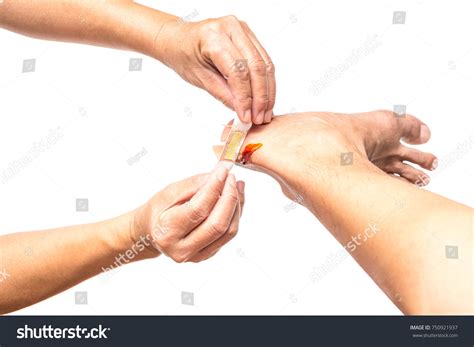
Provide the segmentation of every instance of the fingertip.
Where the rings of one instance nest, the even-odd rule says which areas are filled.
[[[238,181],[237,184],[237,188],[240,194],[244,195],[245,193],[245,182],[243,181]]]
[[[251,122],[252,118],[251,110],[249,109],[245,111],[244,114],[242,121],[245,123],[247,123]]]
[[[422,124],[420,128],[420,133],[419,138],[422,143],[426,143],[430,138],[431,136],[431,132],[428,126],[424,124]]]
[[[270,123],[272,119],[273,115],[273,110],[267,110],[265,113],[264,122],[266,123]]]
[[[221,165],[218,164],[221,162],[219,162],[214,171],[215,171],[215,176],[219,181],[223,182],[225,181],[227,177],[229,172],[227,168],[225,166]],[[234,178],[235,180],[235,177]]]

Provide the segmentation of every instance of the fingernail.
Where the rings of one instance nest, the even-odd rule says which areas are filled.
[[[423,182],[425,186],[429,184],[430,182],[430,178],[428,176],[424,176],[423,178]]]
[[[428,127],[429,126],[427,126],[423,124],[420,128],[420,139],[423,141],[427,141],[430,137],[431,133]]]
[[[273,116],[273,110],[269,110],[265,112],[265,120],[266,122],[270,122]]]
[[[434,159],[432,163],[431,169],[432,171],[436,169],[438,166],[438,159]]]
[[[244,113],[244,121],[248,123],[251,122],[251,110],[249,109],[248,111],[247,109]]]
[[[228,171],[225,167],[221,166],[218,166],[216,169],[216,176],[219,181],[224,181],[226,179],[228,172]]]
[[[238,181],[237,183],[237,187],[238,191],[242,194],[244,194],[245,190],[245,182],[241,181]]]
[[[263,110],[262,112],[259,113],[256,118],[256,124],[261,124],[263,123],[265,114]]]

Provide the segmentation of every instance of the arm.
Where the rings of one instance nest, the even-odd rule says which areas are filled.
[[[156,257],[163,253],[178,262],[190,261],[199,262],[212,256],[236,235],[244,201],[243,182],[236,182],[234,176],[221,167],[211,174],[195,176],[173,184],[160,191],[148,202],[136,210],[113,219],[97,223],[40,231],[17,233],[0,236],[0,270],[3,276],[0,285],[0,314],[14,311],[50,297],[104,271],[108,271],[131,262]]]
[[[191,23],[187,23],[175,16],[126,0],[110,0],[106,1],[84,0],[51,1],[47,0],[31,0],[25,1],[5,0],[0,3],[0,27],[26,35],[39,38],[80,43],[136,51],[159,60],[173,69],[184,79],[194,85],[207,91],[227,106],[235,110],[242,121],[258,124],[270,122],[273,115],[276,90],[274,67],[270,57],[248,25],[231,16]]]
[[[391,178],[370,164],[361,156],[357,156],[352,167],[341,166],[333,162],[332,169],[326,172],[333,178],[326,177],[313,178],[313,184],[301,186],[307,206],[322,222],[393,302],[406,314],[464,314],[473,312],[472,289],[473,268],[472,263],[472,224],[473,210],[468,207],[404,182]],[[445,256],[447,245],[456,245],[458,249],[459,259],[450,259]]]
[[[368,153],[375,156],[379,162],[390,163],[387,168],[403,164],[390,162],[395,156],[399,160],[414,158],[427,168],[432,167],[435,157],[400,145],[399,141],[402,136],[406,141],[416,143],[428,140],[427,131],[415,117],[395,118],[392,113],[381,114],[371,112],[363,117],[357,116],[316,113],[299,114],[277,117],[269,125],[252,128],[245,143],[264,143],[262,147],[253,154],[247,166],[270,174],[279,181],[285,194],[290,198],[304,205],[317,217],[386,294],[406,314],[464,314],[473,312],[472,289],[473,270],[472,257],[472,233],[473,209],[407,183],[406,180],[416,181],[416,176],[411,176],[415,169],[405,165],[402,175],[406,178],[392,176],[383,172],[369,161]],[[353,162],[349,165],[341,165],[341,153],[353,153]],[[458,259],[446,255],[446,246],[458,246]],[[391,147],[392,138],[399,145]]]
[[[51,1],[47,0],[37,0],[25,1],[5,0],[0,7],[0,25],[6,29],[36,38],[87,44],[135,51],[152,56],[161,57],[160,50],[154,52],[155,40],[158,47],[163,41],[160,32],[167,23],[176,22],[178,18],[174,16],[140,5],[128,0],[112,0],[106,1],[84,0]]]
[[[116,257],[130,249],[134,243],[127,235],[129,233],[133,214],[129,213],[116,218],[97,223],[48,230],[17,233],[6,235],[0,237],[0,265],[9,275],[0,284],[0,313],[11,312],[38,302],[67,289],[89,278],[99,274],[116,262]],[[147,247],[130,260],[124,258],[128,262],[155,257],[160,254],[151,247]],[[122,257],[122,266],[126,263]]]

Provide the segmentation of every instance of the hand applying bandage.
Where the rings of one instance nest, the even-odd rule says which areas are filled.
[[[132,238],[138,240],[144,237],[151,238],[153,247],[158,251],[170,257],[177,262],[198,262],[207,259],[217,253],[221,247],[231,240],[237,233],[244,202],[244,182],[236,182],[235,176],[231,174],[223,167],[217,166],[213,172],[194,176],[168,186],[157,194],[148,202],[136,211],[134,218],[132,230]]]

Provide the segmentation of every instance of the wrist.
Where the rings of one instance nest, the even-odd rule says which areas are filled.
[[[114,35],[121,37],[115,41],[121,43],[120,45],[127,49],[147,55],[163,62],[165,58],[166,50],[173,37],[172,28],[174,28],[173,24],[178,23],[178,17],[160,11],[143,5],[132,2],[124,2],[118,4],[114,12],[116,19],[119,23],[114,24]]]
[[[247,136],[243,148],[248,144],[261,143],[261,147],[253,153],[245,166],[271,175],[281,184],[283,191],[287,197],[301,203],[310,188],[318,190],[310,193],[318,196],[324,196],[327,192],[328,183],[340,175],[344,175],[347,170],[356,168],[361,165],[366,166],[367,159],[353,143],[345,138],[336,128],[330,127],[322,122],[315,123],[307,121],[308,117],[295,115],[276,116],[268,125],[252,127]],[[349,165],[344,161],[346,154],[354,163]]]
[[[105,230],[105,233],[102,233],[106,238],[110,248],[115,255],[123,254],[126,257],[131,261],[135,261],[157,257],[160,253],[151,245],[151,238],[135,234],[135,216],[136,212],[132,211],[105,222],[107,224],[100,230]]]

